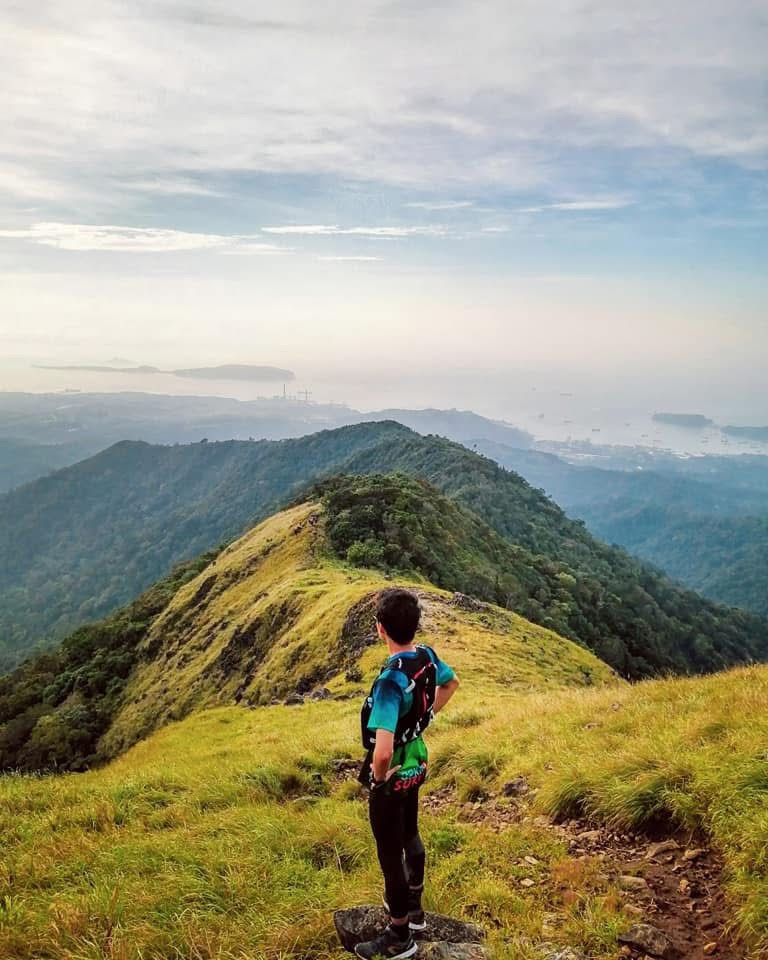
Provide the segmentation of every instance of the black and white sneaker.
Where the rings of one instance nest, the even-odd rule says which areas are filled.
[[[408,930],[406,938],[401,937],[399,933],[390,924],[380,935],[373,940],[356,944],[354,953],[363,960],[374,960],[374,958],[384,958],[384,960],[399,960],[413,956],[417,950],[417,945]]]

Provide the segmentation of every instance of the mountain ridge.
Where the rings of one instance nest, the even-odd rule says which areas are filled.
[[[468,645],[476,643],[471,662],[486,683],[503,684],[511,691],[531,685],[615,683],[613,671],[584,648],[507,610],[443,590],[425,577],[419,560],[398,572],[369,568],[340,557],[325,529],[334,516],[333,502],[308,500],[273,515],[221,550],[186,565],[111,620],[75,631],[58,650],[32,658],[0,681],[0,767],[79,769],[115,756],[162,725],[200,709],[230,702],[255,707],[318,690],[323,697],[362,695],[360,682],[373,676],[382,655],[373,624],[373,597],[384,586],[395,581],[418,591],[424,608],[424,635],[446,648],[459,667],[466,662]],[[468,589],[478,583],[472,559],[492,569],[499,545],[487,547],[482,537],[466,544],[467,558],[455,571],[450,587]],[[432,553],[445,566],[454,563],[449,540]],[[474,524],[476,520],[453,509],[454,522]],[[437,500],[437,509],[452,506]]]
[[[238,442],[171,447],[119,445],[103,455],[0,499],[0,533],[9,545],[0,565],[1,622],[6,630],[6,650],[23,635],[19,622],[34,593],[34,616],[57,616],[74,627],[73,608],[84,621],[124,603],[178,562],[217,545],[292,499],[306,485],[335,473],[373,474],[399,471],[425,480],[471,511],[514,547],[527,551],[529,567],[545,579],[520,602],[527,617],[587,645],[624,675],[638,677],[656,672],[716,669],[764,657],[768,648],[768,622],[705,601],[591,536],[582,524],[568,519],[559,507],[517,475],[451,441],[418,435],[397,423],[357,425],[290,441]],[[86,607],[73,602],[84,595]],[[35,510],[24,508],[30,496]]]

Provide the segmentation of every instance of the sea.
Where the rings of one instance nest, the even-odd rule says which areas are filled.
[[[46,369],[25,358],[0,359],[0,391],[113,393],[131,391],[182,396],[221,396],[245,401],[286,396],[302,402],[336,404],[364,411],[427,407],[470,410],[528,431],[538,442],[553,444],[638,447],[684,455],[768,455],[768,443],[729,436],[720,429],[726,425],[768,426],[768,396],[763,403],[726,396],[693,403],[686,397],[665,396],[657,389],[625,391],[621,385],[595,385],[584,379],[523,371],[483,374],[473,370],[407,371],[394,376],[390,371],[355,372],[318,370],[307,371],[290,382],[189,379],[163,373]],[[713,424],[700,428],[682,427],[653,420],[654,412],[699,413],[711,419]]]

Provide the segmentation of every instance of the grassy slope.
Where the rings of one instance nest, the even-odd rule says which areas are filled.
[[[112,756],[167,720],[176,719],[202,706],[239,700],[260,705],[298,690],[306,692],[324,683],[335,693],[348,692],[358,686],[345,678],[346,668],[354,662],[345,648],[343,629],[349,612],[385,583],[380,572],[350,568],[329,557],[322,530],[322,513],[318,504],[306,503],[271,517],[219,554],[210,566],[180,589],[153,625],[142,645],[143,660],[123,693],[124,706],[102,744],[105,753]],[[585,649],[498,607],[477,616],[446,603],[450,595],[414,578],[410,584],[427,590],[425,630],[439,641],[460,668],[466,663],[468,646],[473,643],[480,652],[474,668],[492,680],[504,680],[519,687],[542,682],[592,683],[609,681],[611,670]],[[360,614],[366,626],[362,640],[373,640],[372,611]],[[380,650],[365,652],[361,666],[374,671]]]
[[[80,775],[38,778],[8,776],[0,780],[0,831],[5,847],[0,870],[0,956],[12,958],[156,960],[177,956],[225,960],[339,957],[329,912],[340,905],[377,900],[380,887],[363,805],[355,801],[352,784],[334,781],[329,760],[356,754],[357,701],[325,701],[297,707],[215,707],[169,725],[102,770]],[[760,666],[702,679],[655,681],[597,689],[516,692],[468,671],[464,660],[464,684],[458,700],[430,732],[435,787],[455,782],[460,797],[496,787],[508,776],[525,773],[539,789],[536,804],[541,811],[565,813],[584,805],[596,819],[637,824],[655,810],[710,831],[732,870],[731,888],[757,960],[768,947],[766,767],[768,669]],[[620,894],[600,877],[600,863],[570,860],[563,845],[533,820],[511,825],[500,834],[458,821],[452,808],[423,816],[430,866],[427,900],[432,907],[500,925],[491,934],[500,956],[524,960],[537,956],[531,944],[545,939],[578,944],[599,960],[615,957],[615,934],[631,921],[622,911]],[[447,637],[442,645],[460,665],[462,639]],[[529,890],[519,884],[524,876],[537,881]],[[528,866],[521,857],[533,855],[540,863]]]

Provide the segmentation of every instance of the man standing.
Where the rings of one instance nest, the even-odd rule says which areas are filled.
[[[418,791],[427,774],[427,750],[421,734],[433,717],[449,700],[460,683],[453,671],[431,648],[413,643],[420,619],[418,598],[408,590],[393,588],[381,591],[377,599],[376,624],[378,635],[387,645],[390,654],[363,706],[361,717],[363,745],[369,750],[359,778],[369,789],[369,816],[385,884],[385,904],[390,914],[390,923],[375,940],[358,944],[354,951],[363,960],[379,957],[395,960],[412,956],[418,949],[411,933],[426,928],[421,902],[424,879],[425,853],[418,829]]]

